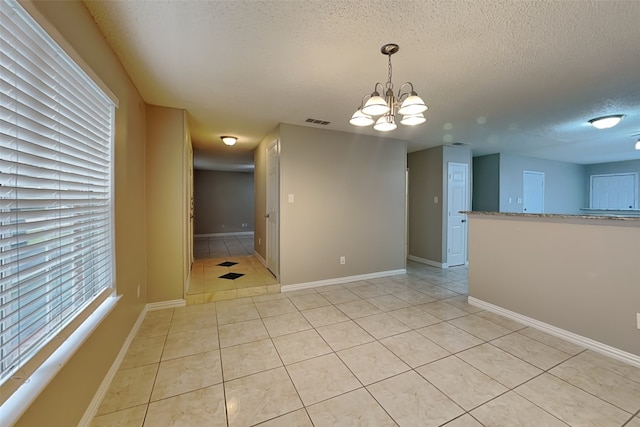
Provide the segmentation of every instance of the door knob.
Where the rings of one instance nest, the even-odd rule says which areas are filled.
[[[269,218],[270,216],[270,214],[268,214],[264,215],[265,218]]]

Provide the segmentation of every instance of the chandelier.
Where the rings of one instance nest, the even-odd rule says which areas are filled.
[[[427,106],[414,90],[412,83],[406,82],[401,85],[396,97],[393,92],[391,56],[399,51],[399,46],[395,44],[385,44],[381,49],[381,53],[388,56],[388,80],[384,86],[379,81],[375,84],[373,93],[364,96],[360,105],[350,120],[350,124],[357,126],[368,126],[375,123],[374,128],[379,131],[391,131],[397,128],[396,121],[396,112],[403,116],[400,120],[400,124],[412,126],[424,123],[426,119],[423,113],[427,110]],[[384,94],[384,99],[378,91],[379,87]],[[407,85],[411,91],[402,91]],[[380,116],[377,120],[373,116]]]

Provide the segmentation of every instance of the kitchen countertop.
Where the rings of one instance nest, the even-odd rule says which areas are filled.
[[[632,217],[616,215],[582,215],[560,214],[538,213],[499,212],[475,211],[462,211],[461,213],[468,215],[487,216],[495,216],[521,218],[528,218],[533,219],[537,218],[546,219],[567,219],[574,220],[578,219],[593,220],[627,221],[635,221],[640,222],[640,217]]]

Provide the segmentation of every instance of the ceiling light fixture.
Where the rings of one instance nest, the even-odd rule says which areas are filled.
[[[237,143],[237,137],[231,136],[221,136],[221,139],[225,145],[232,146]]]
[[[635,149],[638,150],[640,150],[640,138],[639,138],[636,143],[635,145]]]
[[[611,128],[617,125],[623,119],[624,115],[620,114],[612,115],[600,117],[589,120],[589,123],[593,126],[598,129],[606,129]]]
[[[350,124],[357,126],[368,126],[375,123],[374,128],[379,131],[390,131],[397,128],[395,120],[396,112],[403,116],[399,123],[405,125],[412,126],[424,123],[426,119],[423,113],[428,109],[425,103],[416,93],[412,83],[406,82],[401,85],[396,97],[393,92],[391,56],[399,51],[398,44],[385,44],[381,49],[381,53],[388,56],[388,80],[384,86],[379,81],[375,84],[373,93],[364,96],[360,105],[350,120]],[[410,91],[401,92],[406,85],[410,86]],[[384,94],[384,99],[378,91],[378,86]],[[376,121],[373,116],[380,116]]]

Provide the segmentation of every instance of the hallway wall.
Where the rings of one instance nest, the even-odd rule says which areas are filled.
[[[204,234],[239,232],[249,232],[254,230],[254,172],[239,172],[200,170],[194,170],[194,231],[195,235]]]
[[[265,139],[255,153],[256,193],[256,223],[263,217],[266,203],[265,167],[267,146],[278,137],[281,145],[280,172],[280,281],[282,286],[401,269],[405,269],[405,194],[406,142],[402,140],[370,136],[285,124],[281,124],[274,134]],[[255,239],[261,252],[265,241],[266,231],[264,227],[256,228]],[[346,256],[346,264],[340,265],[340,256]],[[289,202],[289,194],[293,194],[294,202]],[[265,258],[266,251],[258,253]]]

